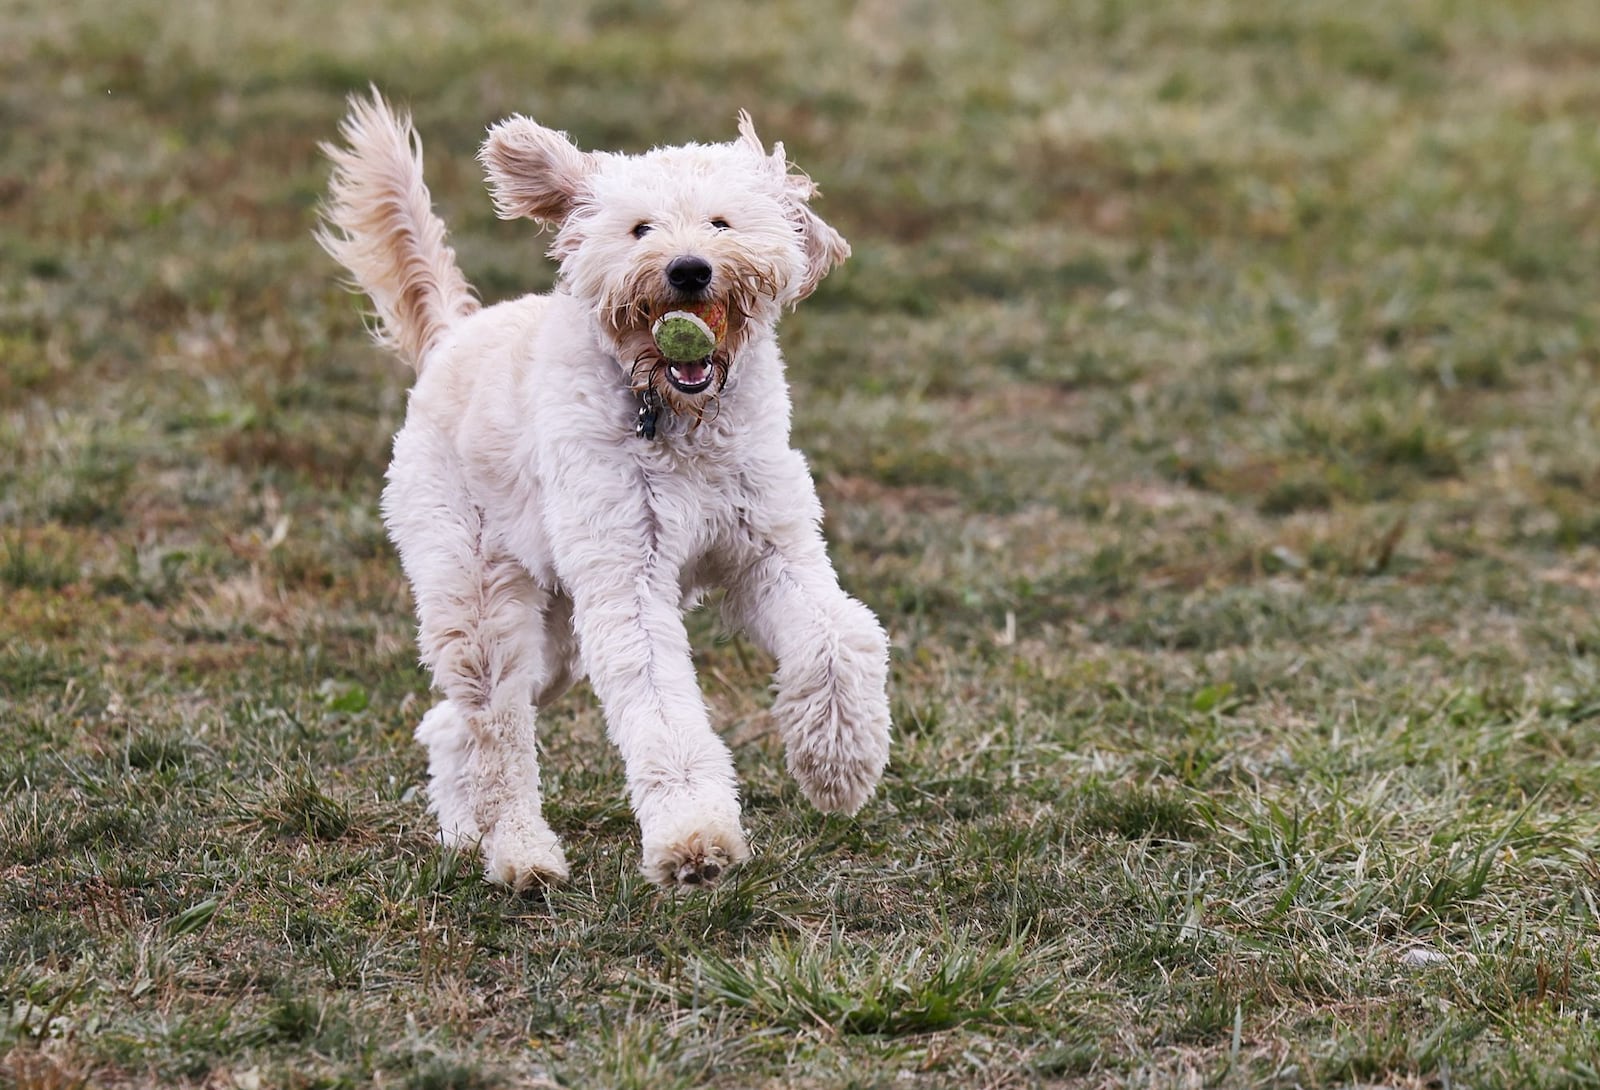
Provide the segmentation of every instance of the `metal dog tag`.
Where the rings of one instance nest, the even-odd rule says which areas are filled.
[[[653,390],[646,390],[640,397],[640,405],[636,419],[635,430],[636,436],[652,441],[656,434],[658,418],[661,406],[659,395]]]

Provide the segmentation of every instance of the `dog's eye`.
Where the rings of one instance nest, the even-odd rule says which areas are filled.
[[[727,230],[731,229],[730,224],[724,219],[719,217],[711,220],[710,225],[719,230]]]
[[[637,239],[642,238],[653,230],[653,226],[646,222],[641,222],[634,227],[631,232],[632,236]]]

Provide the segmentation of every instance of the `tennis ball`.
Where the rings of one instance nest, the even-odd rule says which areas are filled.
[[[706,322],[697,315],[681,311],[671,311],[656,321],[652,329],[652,335],[659,350],[666,359],[678,362],[697,361],[706,358],[715,348],[716,340]]]
[[[727,332],[727,311],[722,303],[713,301],[686,304],[661,316],[652,326],[652,337],[663,356],[670,360],[682,362],[704,359],[713,352]]]

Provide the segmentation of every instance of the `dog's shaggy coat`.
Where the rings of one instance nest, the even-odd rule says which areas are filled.
[[[744,114],[734,143],[663,148],[635,156],[582,152],[564,136],[517,115],[491,128],[480,155],[501,216],[531,218],[555,229],[556,291],[481,308],[456,263],[423,181],[420,145],[411,125],[376,94],[353,101],[341,131],[347,147],[326,147],[335,167],[319,240],[370,297],[378,313],[377,335],[418,370],[383,492],[383,514],[414,592],[421,654],[443,696],[416,728],[429,753],[430,799],[445,843],[481,849],[488,878],[517,888],[567,875],[565,853],[542,815],[534,712],[586,674],[603,705],[609,736],[620,751],[642,839],[642,871],[659,883],[704,883],[748,855],[731,755],[712,727],[696,681],[682,615],[709,587],[726,587],[724,613],[778,661],[773,711],[793,774],[810,800],[825,811],[856,811],[870,796],[888,760],[887,638],[869,609],[841,591],[820,537],[821,510],[803,457],[789,446],[790,406],[774,325],[850,252],[843,239],[810,210],[811,180],[790,172],[780,144],[769,155]],[[730,328],[716,352],[701,364],[671,365],[654,351],[649,323],[674,305],[710,299],[726,304]],[[651,429],[637,426],[642,411],[660,418]]]

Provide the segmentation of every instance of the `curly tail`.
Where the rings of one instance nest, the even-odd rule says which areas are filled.
[[[379,319],[373,336],[420,371],[426,353],[453,323],[480,308],[445,239],[447,229],[432,209],[430,196],[423,179],[421,146],[409,116],[395,113],[374,87],[368,99],[353,95],[339,133],[348,146],[320,145],[334,165],[328,200],[321,209],[323,223],[314,234],[320,245],[352,274],[356,285],[372,299]]]

